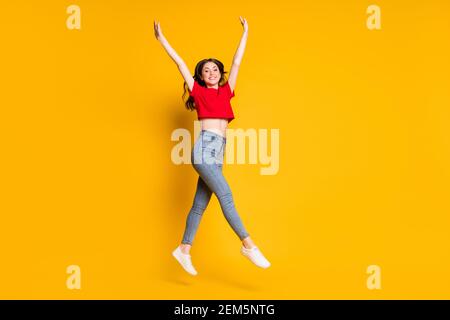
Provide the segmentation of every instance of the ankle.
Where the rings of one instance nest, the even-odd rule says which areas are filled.
[[[251,249],[255,247],[255,244],[251,241],[246,241],[242,242],[244,247],[247,249]]]
[[[190,253],[191,245],[187,244],[180,244],[180,251],[184,254],[188,254]]]

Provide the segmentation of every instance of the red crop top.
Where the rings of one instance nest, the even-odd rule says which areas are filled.
[[[224,118],[231,122],[234,118],[234,114],[229,100],[234,96],[234,91],[232,92],[227,80],[223,86],[219,86],[218,89],[212,88],[208,88],[201,86],[195,79],[194,82],[193,89],[189,94],[193,97],[196,107],[198,119],[207,118]]]

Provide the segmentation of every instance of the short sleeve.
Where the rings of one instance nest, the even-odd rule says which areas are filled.
[[[197,93],[199,84],[198,84],[196,80],[194,80],[193,89],[192,87],[192,92],[189,92],[189,94],[191,97],[195,97],[195,96]]]
[[[234,89],[232,92],[231,90],[231,86],[230,88],[229,84],[227,80],[226,86],[228,93],[230,99],[235,96],[235,94]]]

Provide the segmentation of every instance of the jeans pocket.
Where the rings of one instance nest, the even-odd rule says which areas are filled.
[[[217,151],[220,149],[220,145],[221,143],[219,140],[215,139],[209,139],[212,137],[208,136],[202,140],[202,147],[204,150],[207,149],[216,149]],[[213,136],[212,138],[214,138]]]
[[[221,147],[220,144],[216,143],[211,143],[202,150],[203,158],[206,162],[208,164],[217,163],[219,158],[220,158],[220,151]]]
[[[205,146],[209,145],[209,144],[217,142],[217,141],[216,137],[208,134],[204,134],[202,137],[202,144]]]

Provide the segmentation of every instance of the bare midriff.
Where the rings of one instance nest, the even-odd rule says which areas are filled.
[[[228,119],[214,118],[203,118],[201,119],[200,120],[201,124],[201,128],[202,130],[206,130],[214,132],[224,137],[226,136],[226,131],[228,123]]]

